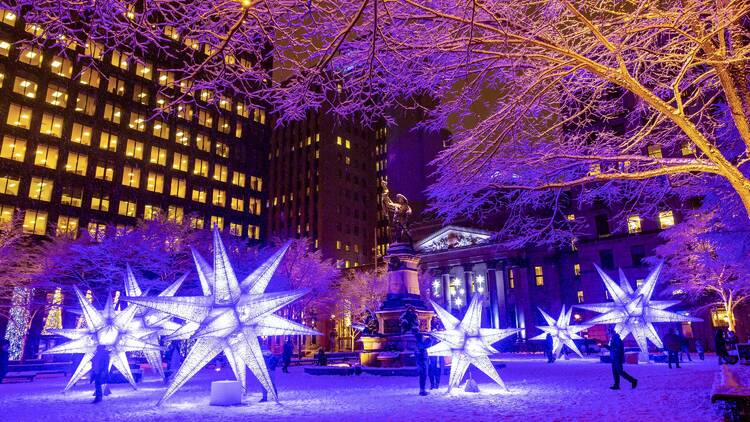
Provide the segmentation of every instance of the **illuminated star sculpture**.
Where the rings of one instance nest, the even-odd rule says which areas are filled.
[[[583,338],[577,333],[591,327],[588,325],[569,325],[572,311],[572,308],[566,312],[566,307],[563,305],[561,312],[557,320],[551,317],[540,308],[539,310],[549,326],[537,326],[543,333],[529,340],[545,340],[547,334],[550,334],[553,341],[553,348],[552,352],[555,357],[559,357],[562,350],[563,345],[568,347],[581,357],[583,357],[580,351],[573,340],[580,340]]]
[[[651,299],[663,264],[661,262],[648,276],[640,287],[634,291],[621,269],[619,285],[600,268],[594,265],[604,282],[612,302],[583,305],[574,305],[579,308],[596,312],[602,313],[586,323],[591,324],[615,324],[615,331],[624,339],[628,334],[632,333],[641,351],[648,352],[648,339],[657,347],[662,349],[663,345],[652,323],[697,322],[701,319],[678,314],[664,309],[679,303],[679,301],[657,301]]]
[[[54,333],[72,340],[64,344],[52,348],[43,353],[52,354],[84,353],[84,355],[77,368],[64,390],[67,391],[91,369],[91,362],[99,345],[106,346],[110,357],[109,367],[114,366],[128,381],[135,389],[136,385],[125,353],[131,351],[156,352],[160,350],[158,344],[150,343],[144,339],[154,332],[148,329],[140,328],[134,328],[130,325],[137,311],[137,306],[127,307],[123,312],[115,313],[113,299],[108,297],[104,311],[98,311],[88,301],[78,288],[73,287],[78,298],[86,324],[86,328],[78,329],[66,329],[50,330]]]
[[[194,251],[200,280],[210,291],[210,295],[187,297],[173,297],[125,298],[129,302],[170,314],[197,325],[197,329],[193,335],[195,342],[159,403],[169,398],[196,373],[222,351],[225,355],[238,381],[246,388],[245,379],[247,366],[274,400],[278,400],[263,357],[257,336],[290,335],[321,335],[317,331],[274,314],[278,310],[291,303],[307,292],[303,291],[264,293],[267,286],[288,247],[284,247],[241,282],[237,280],[220,237],[218,229],[214,228],[213,239],[214,262],[212,268]]]
[[[448,391],[459,385],[470,363],[474,365],[502,387],[507,389],[489,358],[488,355],[499,352],[491,346],[496,342],[522,330],[519,329],[497,329],[481,328],[482,300],[481,295],[475,295],[462,321],[460,321],[433,301],[432,305],[446,330],[429,333],[441,342],[428,348],[427,351],[430,356],[452,356]]]
[[[129,326],[133,329],[148,329],[153,332],[144,339],[153,344],[159,344],[159,337],[171,334],[182,326],[172,320],[172,315],[135,305],[131,305],[138,309]],[[125,290],[127,296],[132,297],[146,297],[146,295],[141,289],[129,265],[126,266]],[[148,350],[143,353],[152,369],[158,373],[164,379],[164,374],[162,363],[161,351],[157,350]],[[183,283],[187,275],[185,274],[169,286],[157,296],[162,297],[169,297],[173,296]]]

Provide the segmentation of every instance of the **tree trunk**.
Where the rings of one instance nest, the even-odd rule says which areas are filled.
[[[729,330],[735,332],[735,325],[734,306],[731,300],[728,301],[724,303],[725,311],[727,315],[728,325]]]

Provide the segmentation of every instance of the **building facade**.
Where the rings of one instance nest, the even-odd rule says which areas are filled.
[[[91,41],[81,45],[72,42],[64,53],[19,43],[41,32],[41,28],[24,24],[21,18],[6,10],[0,10],[0,202],[0,219],[10,221],[14,212],[23,213],[23,231],[40,235],[76,235],[84,229],[96,237],[106,224],[134,225],[138,219],[152,219],[160,212],[177,221],[188,217],[195,228],[203,228],[215,224],[235,235],[260,240],[264,227],[263,202],[267,168],[265,160],[270,135],[264,110],[206,91],[195,93],[195,101],[167,110],[168,94],[182,88],[174,84],[179,75],[161,68],[170,68],[169,64],[133,56],[130,52],[111,50]],[[165,43],[193,42],[165,33]],[[155,117],[153,111],[161,108],[164,112]],[[193,48],[200,51],[201,46],[194,43]]]
[[[291,237],[308,237],[316,248],[321,249],[325,258],[334,259],[341,268],[353,268],[373,262],[375,255],[376,220],[378,216],[376,164],[376,130],[370,130],[354,124],[339,124],[326,112],[310,112],[305,120],[288,123],[273,130],[268,158],[270,169],[268,205],[268,226],[270,235],[282,238]]]

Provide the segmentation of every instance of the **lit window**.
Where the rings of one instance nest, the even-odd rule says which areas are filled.
[[[49,202],[51,199],[54,182],[50,179],[39,177],[33,177],[29,189],[29,198],[42,201]]]
[[[32,115],[32,111],[31,107],[29,107],[11,103],[10,105],[8,114],[6,122],[9,125],[26,129],[29,129]]]
[[[87,230],[92,240],[97,242],[101,242],[104,238],[106,231],[106,225],[102,223],[90,222],[87,227]]]
[[[145,86],[141,84],[135,84],[133,89],[133,93],[132,100],[141,104],[145,105],[149,104],[150,97],[150,93],[149,89]]]
[[[99,43],[89,40],[84,44],[85,50],[85,54],[95,59],[100,60],[102,59],[104,52],[104,45]]]
[[[260,199],[258,198],[250,197],[248,202],[249,202],[248,212],[255,215],[260,215],[261,213],[261,209],[262,203]]]
[[[121,200],[118,207],[118,214],[129,217],[136,217],[136,202],[130,201]]]
[[[238,122],[236,125],[235,131],[235,135],[233,135],[237,138],[241,138],[242,136],[243,130],[243,126],[242,124]]]
[[[210,152],[211,148],[211,142],[209,136],[204,134],[199,133],[196,137],[196,146],[199,150],[207,152]],[[183,143],[183,145],[187,145],[187,143]]]
[[[68,94],[67,89],[61,86],[54,84],[50,83],[47,89],[45,101],[49,104],[63,108],[67,106]]]
[[[124,70],[128,70],[128,66],[129,56],[125,53],[121,52],[115,49],[112,53],[111,64],[116,67],[118,67]]]
[[[206,127],[211,128],[213,125],[213,118],[212,114],[208,111],[204,110],[199,110],[198,113],[198,123],[203,126]]]
[[[69,152],[67,162],[65,166],[65,170],[78,175],[85,176],[87,171],[88,158],[85,154],[81,154],[73,152]]]
[[[40,67],[43,60],[43,56],[40,50],[33,47],[22,49],[19,57],[19,61],[33,66]]]
[[[158,83],[161,85],[166,86],[170,86],[174,85],[175,79],[175,77],[174,72],[168,71],[160,71],[159,74]]]
[[[666,229],[674,226],[675,222],[673,211],[669,210],[665,211],[659,212],[658,216],[659,224],[661,229]]]
[[[145,62],[141,63],[140,61],[136,63],[136,75],[148,80],[152,80],[153,74],[153,66],[150,62]]]
[[[206,203],[206,189],[201,187],[195,187],[192,191],[192,195],[191,199],[196,202],[202,203]]]
[[[91,127],[83,125],[79,123],[74,123],[72,129],[70,138],[72,142],[88,146],[91,145],[92,131],[93,131]]]
[[[100,180],[111,181],[113,180],[114,172],[114,163],[109,160],[98,160],[95,171],[95,178]]]
[[[584,303],[584,293],[582,290],[578,290],[580,291],[577,291],[577,301],[580,305],[580,303]]]
[[[200,159],[195,159],[194,165],[194,169],[193,174],[205,177],[208,177],[209,168],[209,164],[208,161]]]
[[[37,83],[19,76],[15,78],[13,90],[14,92],[29,98],[35,98],[37,93],[38,85]]]
[[[130,129],[142,132],[145,131],[146,123],[146,119],[144,115],[136,112],[130,112],[130,118],[128,126]]]
[[[10,26],[14,26],[16,22],[17,18],[16,14],[10,10],[2,9],[0,9],[0,22]]]
[[[138,188],[140,185],[140,169],[136,167],[129,166],[125,165],[123,170],[122,183],[123,185],[128,186],[134,188]]]
[[[96,193],[92,195],[91,202],[91,209],[100,211],[104,212],[108,212],[109,210],[110,199],[109,195],[103,192],[99,192],[101,193]]]
[[[217,206],[224,207],[226,203],[226,192],[223,190],[217,189],[213,189],[212,204],[212,205]]]
[[[588,174],[589,176],[593,176],[601,174],[601,165],[599,164],[592,164],[589,166],[589,170]]]
[[[628,218],[628,232],[631,234],[641,233],[642,229],[641,224],[641,218],[637,215],[633,215],[629,217]]]
[[[72,238],[76,238],[78,230],[78,218],[76,217],[60,215],[58,217],[56,229],[56,236],[68,236]]]
[[[657,145],[649,145],[647,149],[649,157],[658,159],[662,158],[662,151],[661,146]]]
[[[254,121],[259,123],[261,124],[265,124],[266,120],[266,114],[265,110],[261,109],[254,109],[253,117]]]
[[[191,105],[187,104],[182,104],[177,106],[177,117],[186,120],[192,120],[193,116],[193,108]]]
[[[96,112],[96,100],[94,96],[85,94],[83,93],[79,93],[76,99],[75,111],[82,113],[88,116],[93,116]]]
[[[11,45],[12,44],[5,40],[0,40],[0,55],[7,57],[9,56]]]
[[[248,228],[248,237],[253,238],[251,239],[259,240],[260,238],[260,227],[255,225],[249,225]]]
[[[59,138],[62,136],[63,122],[63,117],[61,116],[49,113],[44,113],[42,119],[40,130],[41,134],[47,135]]]
[[[242,225],[237,223],[230,223],[230,235],[241,237],[242,235]]]
[[[120,107],[112,103],[107,102],[105,105],[103,118],[106,120],[116,124],[120,124],[121,120],[122,111]]]
[[[544,281],[543,268],[542,266],[535,266],[534,268],[535,282],[536,286],[542,286],[544,285]]]
[[[180,198],[185,198],[186,192],[186,179],[174,178],[174,176],[171,180],[170,191],[170,195]]]
[[[159,193],[163,193],[164,177],[163,175],[155,172],[149,172],[147,178],[147,190],[152,192]]]
[[[166,148],[161,148],[156,146],[152,146],[150,152],[150,156],[149,161],[150,163],[162,166],[166,166],[167,152]]]
[[[182,224],[184,216],[184,209],[181,207],[173,205],[169,205],[168,210],[168,214],[167,216],[168,220],[175,222],[178,224]]]
[[[213,174],[214,180],[216,180],[222,182],[227,182],[228,174],[228,170],[227,166],[219,164],[215,164],[214,169],[214,176]]]
[[[204,224],[205,222],[203,218],[199,217],[191,217],[190,220],[190,224],[192,228],[197,229],[202,229],[204,228]]]
[[[232,197],[231,200],[231,208],[236,211],[240,211],[240,212],[244,211],[244,201],[242,198]]]
[[[685,142],[684,144],[683,142],[681,149],[681,153],[683,156],[694,155],[695,153],[695,146],[693,143],[689,142]]]
[[[124,81],[113,76],[109,76],[107,88],[107,92],[118,95],[122,96],[125,91],[125,83]]]
[[[143,149],[144,151],[143,143],[136,141],[130,138],[127,142],[125,154],[127,157],[132,158],[139,159],[139,160],[143,159]]]
[[[180,171],[187,172],[188,170],[189,159],[187,154],[183,154],[175,152],[174,155],[173,165],[172,168]]]
[[[65,205],[77,207],[81,207],[83,198],[83,189],[79,187],[76,187],[66,184],[62,186],[62,194],[60,204]]]
[[[581,275],[581,269],[580,264],[577,263],[573,265],[574,274],[576,277],[580,277]]]
[[[72,61],[64,57],[54,56],[50,63],[50,67],[53,74],[63,77],[68,79],[72,77],[73,65]]]
[[[20,178],[12,176],[6,175],[0,175],[0,194],[8,195],[17,196],[20,183]]]
[[[165,139],[169,138],[170,129],[168,125],[164,122],[159,120],[155,120],[153,128],[153,135],[160,138]]]
[[[254,190],[259,192],[262,191],[262,187],[263,183],[262,182],[262,178],[254,176],[250,176],[250,189]]]
[[[245,118],[249,117],[249,109],[247,105],[239,101],[236,105],[236,113],[240,116]]]
[[[79,80],[79,84],[90,86],[97,89],[100,85],[101,76],[97,71],[91,68],[85,68],[81,73]]]
[[[42,144],[38,144],[35,154],[34,161],[35,165],[52,169],[55,169],[57,165],[58,155],[58,149],[55,147],[49,146]]]
[[[230,157],[229,156],[229,147],[225,144],[220,142],[216,142],[216,154],[221,157],[226,158]]]
[[[147,203],[144,207],[143,219],[146,220],[153,220],[157,218],[161,213],[161,209],[154,205],[148,204]]]
[[[216,227],[221,231],[224,227],[224,218],[220,216],[211,216],[210,222],[211,228]]]
[[[222,133],[227,134],[231,133],[231,126],[228,119],[220,116],[218,119],[218,123],[217,130]]]
[[[23,230],[26,233],[40,235],[46,235],[46,230],[47,219],[48,215],[47,212],[34,210],[26,210],[24,215]]]
[[[105,150],[115,152],[117,149],[118,140],[118,136],[114,134],[105,131],[101,131],[100,137],[99,148]]]
[[[233,171],[232,178],[232,184],[245,188],[246,179],[245,174],[235,171]]]
[[[2,142],[2,146],[0,149],[0,158],[2,158],[20,162],[24,162],[27,145],[26,140],[9,135],[5,135]]]

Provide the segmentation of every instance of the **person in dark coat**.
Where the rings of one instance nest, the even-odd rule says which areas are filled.
[[[274,355],[268,349],[264,349],[262,352],[269,376],[275,392],[277,395],[277,391],[275,383],[275,370],[278,364],[278,358]],[[268,391],[262,386],[262,398],[259,402],[268,402]]]
[[[727,349],[723,331],[722,329],[717,329],[715,337],[715,347],[718,360],[718,364],[720,365],[724,363],[729,363]]]
[[[282,355],[282,372],[289,373],[288,368],[290,365],[294,346],[291,338],[287,338],[289,339],[284,343]]]
[[[636,388],[638,381],[633,377],[625,372],[623,368],[624,360],[624,344],[619,335],[614,329],[610,328],[609,332],[610,334],[610,342],[609,344],[610,356],[614,381],[614,385],[609,388],[613,390],[620,390],[620,377],[624,378],[631,383],[631,388]]]
[[[430,345],[429,339],[425,339],[424,335],[415,329],[413,331],[416,341],[415,357],[418,371],[420,391],[418,395],[425,396],[429,394],[425,389],[428,369],[428,365],[429,355],[428,357],[427,349]]]
[[[683,358],[683,354],[686,354],[687,356],[688,361],[692,362],[692,361],[689,350],[689,346],[690,344],[689,339],[682,334],[680,332],[679,336],[680,342],[680,350],[679,357],[681,362],[684,361]]]
[[[680,338],[676,333],[674,328],[671,328],[666,336],[665,334],[663,341],[665,349],[668,354],[668,365],[671,370],[673,361],[676,365],[676,368],[681,368],[679,359],[678,355],[680,350],[681,343]]]
[[[93,403],[98,403],[102,401],[104,393],[103,391],[103,387],[107,382],[109,370],[109,361],[110,359],[109,352],[104,345],[99,345],[91,362],[92,366],[91,372],[91,376],[95,384],[95,398]]]
[[[0,383],[2,383],[5,376],[7,375],[9,366],[9,354],[10,342],[7,340],[2,340],[2,343],[0,345]]]
[[[315,356],[316,364],[319,366],[327,366],[327,358],[324,350],[321,346],[321,348],[319,348],[318,352]]]
[[[431,390],[439,388],[441,373],[443,369],[444,365],[444,358],[441,356],[429,356],[428,377],[430,381]],[[430,346],[434,345],[434,340],[430,338]],[[436,331],[436,327],[433,326],[433,331]]]
[[[545,355],[547,358],[547,363],[552,363],[556,361],[555,357],[553,353],[553,341],[552,337],[550,333],[547,333],[547,334],[544,341],[544,349]]]
[[[166,369],[164,373],[164,381],[167,382],[171,379],[172,375],[177,372],[182,362],[182,357],[180,351],[180,340],[175,340],[170,343],[170,345],[165,353],[165,360],[167,365]]]
[[[701,339],[696,339],[695,344],[696,351],[698,355],[700,360],[703,361],[705,357],[705,348]]]

